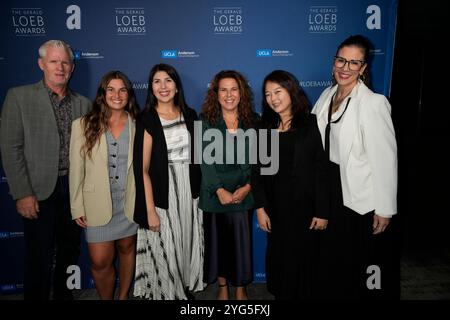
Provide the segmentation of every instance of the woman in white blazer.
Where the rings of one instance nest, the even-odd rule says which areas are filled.
[[[319,128],[325,150],[329,156],[330,172],[332,183],[332,210],[324,244],[322,268],[328,276],[323,278],[327,297],[351,298],[387,297],[394,292],[392,249],[394,245],[388,227],[392,216],[397,213],[397,151],[395,134],[391,117],[391,106],[384,96],[373,92],[367,87],[368,79],[368,59],[370,43],[364,36],[356,35],[348,38],[338,46],[332,70],[334,85],[324,90],[315,105],[312,112],[316,114]]]
[[[104,75],[100,83],[92,109],[89,113],[73,122],[70,146],[70,165],[69,180],[72,217],[78,225],[86,229],[86,239],[92,264],[91,269],[98,293],[101,299],[112,299],[114,295],[114,288],[116,276],[113,263],[116,247],[118,252],[120,285],[118,299],[127,299],[135,268],[135,249],[137,226],[133,221],[135,197],[135,183],[132,163],[133,159],[133,144],[135,132],[135,118],[139,110],[130,80],[121,71],[111,71]]]

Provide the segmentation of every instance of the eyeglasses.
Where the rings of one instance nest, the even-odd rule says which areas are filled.
[[[337,56],[335,56],[334,59],[334,66],[337,68],[344,68],[347,63],[348,63],[348,66],[349,70],[354,71],[359,71],[366,62],[361,60],[347,60],[344,58]]]

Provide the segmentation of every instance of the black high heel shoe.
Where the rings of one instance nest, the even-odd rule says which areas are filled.
[[[190,292],[188,288],[185,288],[185,294],[187,298],[187,300],[196,300],[195,296]]]

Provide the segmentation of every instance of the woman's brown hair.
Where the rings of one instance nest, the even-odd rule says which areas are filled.
[[[215,75],[210,83],[202,108],[202,115],[211,125],[215,126],[221,115],[221,107],[218,98],[219,82],[223,79],[230,78],[236,80],[239,88],[240,100],[238,107],[238,118],[243,124],[247,128],[253,127],[254,123],[253,100],[253,94],[246,78],[239,72],[232,70],[224,70]]]
[[[106,93],[108,85],[112,79],[118,79],[122,80],[126,88],[128,95],[128,102],[125,109],[134,120],[139,112],[139,108],[131,82],[125,74],[120,71],[110,71],[102,77],[97,92],[96,97],[93,103],[91,111],[86,114],[82,119],[82,123],[85,137],[85,143],[81,150],[91,158],[92,150],[102,135],[107,129],[108,125],[108,120],[111,114],[108,106],[106,102]]]

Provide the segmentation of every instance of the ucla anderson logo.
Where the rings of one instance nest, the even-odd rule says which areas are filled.
[[[272,55],[272,50],[270,49],[257,49],[256,52],[256,57],[271,57]]]
[[[166,59],[185,58],[198,58],[199,56],[199,54],[194,51],[190,50],[162,50],[161,53],[161,58]]]
[[[77,50],[73,50],[74,58],[75,60],[88,59],[102,59],[105,57],[102,55],[98,52],[93,52]]]
[[[81,51],[77,50],[73,50],[74,58],[76,60],[80,60],[81,58]]]
[[[257,49],[256,52],[256,57],[289,57],[294,55],[290,50],[270,49]]]
[[[161,53],[161,58],[170,59],[172,59],[177,58],[178,52],[178,50],[162,50]]]
[[[13,31],[16,36],[45,36],[46,34],[44,12],[42,8],[11,8],[12,17],[12,21]]]

